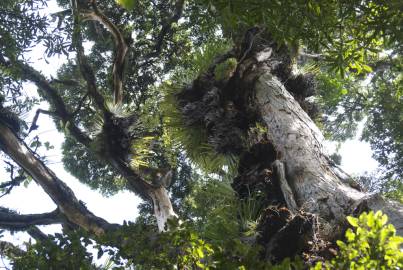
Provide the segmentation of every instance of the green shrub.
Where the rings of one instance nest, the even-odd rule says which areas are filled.
[[[346,217],[353,229],[348,229],[345,234],[346,242],[337,241],[340,250],[338,255],[332,260],[324,263],[320,262],[312,269],[316,270],[325,269],[327,270],[332,269],[342,270],[343,269],[354,270],[377,269],[384,270],[403,269],[403,253],[401,249],[403,242],[403,237],[396,236],[396,230],[392,224],[387,224],[388,217],[380,211],[374,213],[372,212],[360,214],[359,218]]]

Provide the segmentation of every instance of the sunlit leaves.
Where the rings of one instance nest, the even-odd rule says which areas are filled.
[[[128,10],[132,10],[134,8],[137,1],[135,0],[115,0],[117,3],[123,7]]]
[[[336,258],[324,264],[324,268],[322,263],[318,263],[313,269],[341,270],[343,269],[347,270],[374,269],[400,269],[403,265],[403,252],[401,248],[403,244],[403,237],[396,236],[396,231],[392,224],[387,224],[388,218],[379,211],[375,213],[371,212],[361,214],[358,218],[348,217],[347,220],[352,227],[345,232],[346,242],[341,241],[337,241],[340,251]]]

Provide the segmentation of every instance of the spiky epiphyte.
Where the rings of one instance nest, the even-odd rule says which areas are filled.
[[[172,76],[170,81],[166,81],[161,87],[164,94],[164,98],[161,107],[164,112],[164,144],[185,150],[190,159],[197,165],[206,172],[212,172],[219,173],[225,170],[235,168],[237,161],[232,152],[226,150],[236,148],[236,145],[243,145],[238,141],[234,141],[224,144],[216,137],[210,136],[212,129],[223,128],[226,122],[230,118],[231,104],[228,104],[228,111],[222,113],[218,105],[214,103],[219,101],[219,94],[214,87],[205,90],[205,86],[213,86],[213,81],[220,82],[228,80],[226,71],[235,69],[233,60],[225,62],[215,70],[217,76],[209,81],[202,82],[202,79],[196,80],[200,83],[190,83],[208,70],[215,57],[228,51],[233,45],[226,42],[217,42],[206,46],[200,51],[195,53],[191,69],[178,71]],[[233,139],[239,138],[239,136],[231,136],[230,132],[234,129],[228,129],[224,138]],[[192,103],[192,97],[199,101]],[[209,109],[209,113],[205,112]]]
[[[0,122],[8,127],[14,132],[17,134],[21,131],[24,124],[24,122],[23,121],[19,119],[18,115],[13,112],[9,107],[5,106],[4,105],[5,99],[4,97],[0,95]]]
[[[114,105],[109,105],[108,108],[112,115],[106,122],[102,117],[98,117],[98,119],[94,125],[94,133],[95,133],[93,142],[91,146],[93,151],[101,156],[112,155],[126,161],[128,161],[131,151],[131,145],[133,140],[141,135],[142,131],[139,119],[136,114],[131,113],[124,109],[123,107]]]

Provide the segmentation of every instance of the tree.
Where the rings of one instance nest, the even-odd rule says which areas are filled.
[[[367,128],[363,136],[376,150],[375,155],[384,166],[386,177],[398,182],[401,177],[401,119],[399,112],[401,101],[401,55],[401,19],[398,1],[373,2],[369,1],[283,1],[279,2],[227,1],[124,1],[125,10],[110,1],[58,1],[63,10],[48,16],[41,15],[40,10],[47,2],[39,0],[8,1],[2,5],[0,61],[2,76],[1,84],[0,145],[2,152],[12,160],[8,161],[11,178],[2,188],[10,188],[30,177],[43,188],[58,207],[54,212],[37,215],[20,215],[4,208],[2,227],[9,230],[27,230],[38,242],[69,251],[72,245],[81,246],[81,235],[88,246],[94,238],[98,244],[119,248],[118,254],[109,249],[111,255],[147,267],[147,256],[139,251],[139,243],[146,242],[167,256],[172,252],[181,258],[176,267],[185,269],[189,260],[201,268],[199,254],[212,254],[211,247],[187,222],[204,226],[199,219],[208,215],[187,206],[189,198],[197,198],[207,186],[207,179],[216,184],[231,179],[234,193],[225,189],[222,200],[204,192],[204,199],[211,199],[217,207],[224,201],[233,206],[232,219],[250,220],[253,215],[259,234],[240,242],[250,241],[261,246],[246,252],[241,244],[237,252],[259,257],[262,262],[277,262],[308,251],[311,258],[329,249],[334,241],[342,236],[346,226],[346,216],[359,214],[364,211],[382,209],[401,234],[403,217],[401,204],[365,192],[329,158],[323,149],[323,135],[316,123],[329,135],[341,140],[353,134],[357,122],[363,119],[361,108],[374,129]],[[125,188],[144,198],[143,215],[133,226],[111,224],[90,212],[71,190],[46,164],[23,139],[40,124],[40,114],[51,115],[57,127],[66,136],[63,151],[65,167],[81,181],[108,194]],[[27,50],[38,44],[45,44],[47,57],[64,53],[69,59],[58,72],[57,78],[47,78],[32,67],[26,58]],[[30,108],[36,100],[23,99],[22,91],[25,81],[36,84],[40,98],[49,104],[50,110],[39,109],[29,128],[16,114]],[[32,225],[63,223],[65,233],[54,238],[44,235]],[[152,211],[160,232],[171,228],[172,233],[162,233],[155,239],[150,211]],[[373,78],[364,93],[360,84],[368,75]],[[82,264],[87,264],[89,258],[81,248]],[[208,225],[227,226],[214,219]],[[171,243],[176,249],[167,249],[161,243]],[[189,175],[202,181],[190,182]],[[89,54],[84,48],[92,42]],[[297,244],[290,249],[290,240]],[[257,260],[256,269],[263,267]],[[129,234],[135,235],[132,240],[127,239]],[[338,129],[331,128],[336,122]]]

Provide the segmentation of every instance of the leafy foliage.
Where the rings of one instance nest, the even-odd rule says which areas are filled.
[[[19,269],[23,270],[34,269],[59,269],[64,270],[75,269],[92,270],[98,269],[92,263],[92,256],[85,247],[92,243],[89,239],[82,238],[79,233],[69,233],[65,235],[58,234],[51,236],[47,240],[38,242],[34,244],[27,243],[27,251],[25,255],[18,258],[14,258],[13,263],[13,269]]]
[[[379,211],[375,213],[372,212],[360,214],[359,218],[350,217],[346,218],[353,229],[348,229],[345,235],[346,239],[346,243],[340,241],[336,242],[340,249],[339,254],[332,260],[323,264],[319,263],[315,266],[314,270],[327,269],[349,269],[353,270],[357,269],[399,269],[403,267],[403,254],[401,247],[403,244],[403,237],[396,236],[396,231],[392,224],[387,224],[388,217]]]
[[[396,179],[392,179],[388,181],[385,182],[381,189],[385,197],[398,201],[398,202],[403,203],[403,181],[400,181],[402,180],[398,178]]]
[[[116,269],[236,269],[303,269],[302,261],[289,259],[276,266],[262,260],[262,248],[255,241],[259,234],[257,228],[263,203],[256,194],[239,201],[229,183],[237,161],[234,157],[217,154],[208,143],[204,128],[196,123],[190,128],[186,125],[176,103],[175,94],[208,68],[215,56],[224,52],[240,39],[246,29],[257,25],[266,27],[278,45],[287,45],[291,53],[306,52],[315,54],[320,64],[318,101],[322,107],[324,116],[323,125],[328,138],[341,141],[354,137],[359,121],[366,120],[363,139],[369,141],[375,150],[375,156],[385,169],[387,180],[381,189],[390,197],[402,201],[402,109],[401,43],[401,18],[398,1],[332,1],[250,1],[204,0],[186,1],[182,19],[174,24],[158,49],[156,42],[174,7],[172,1],[116,0],[125,10],[110,0],[97,0],[98,5],[108,18],[121,29],[126,41],[131,44],[126,66],[124,107],[118,108],[137,113],[144,133],[153,134],[141,136],[132,142],[132,166],[137,169],[141,167],[174,167],[173,183],[170,189],[175,207],[183,221],[171,221],[169,232],[158,234],[148,214],[153,210],[144,206],[136,224],[125,224],[122,229],[97,239],[98,259],[107,253]],[[59,130],[66,133],[66,140],[63,146],[63,161],[66,168],[81,181],[109,196],[126,187],[125,181],[97,155],[104,152],[101,137],[99,141],[93,133],[98,112],[92,99],[86,98],[87,89],[72,55],[73,22],[68,0],[58,0],[59,4],[66,9],[46,17],[40,12],[47,2],[40,0],[2,1],[0,12],[0,99],[0,119],[6,118],[11,109],[21,115],[32,107],[37,101],[23,95],[20,69],[7,65],[10,59],[25,59],[25,53],[36,44],[46,45],[45,58],[56,55],[65,55],[71,59],[58,71],[58,81],[49,80],[72,114],[70,120],[96,141],[89,150],[71,138],[64,126],[57,123]],[[339,242],[340,254],[333,260],[323,265],[329,269],[359,269],[368,265],[381,268],[401,267],[401,252],[399,246],[402,240],[394,235],[394,230],[383,215],[370,213],[349,221],[353,228],[346,232],[347,243]],[[15,269],[94,269],[92,255],[86,250],[92,241],[84,234],[64,233],[28,247],[26,256],[14,259]],[[98,91],[108,100],[111,94],[114,41],[106,29],[91,21],[84,21],[82,28],[90,65],[94,69]],[[216,79],[226,80],[237,64],[236,59],[232,58],[215,67]],[[116,115],[121,113],[109,107],[110,111]],[[41,145],[41,141],[35,141],[31,146]]]
[[[188,157],[198,166],[207,173],[221,173],[224,167],[231,170],[237,162],[233,157],[216,153],[207,142],[207,135],[205,129],[195,123],[191,128],[185,123],[181,112],[178,108],[175,96],[182,88],[188,85],[199,75],[203,72],[205,72],[215,57],[227,51],[231,48],[231,43],[214,40],[202,48],[194,52],[190,61],[191,65],[189,69],[180,69],[172,75],[171,79],[163,83],[160,88],[164,94],[164,99],[161,105],[163,111],[164,131],[164,142],[168,148],[183,148],[186,152]]]

